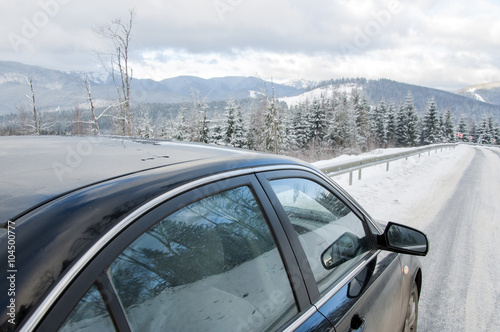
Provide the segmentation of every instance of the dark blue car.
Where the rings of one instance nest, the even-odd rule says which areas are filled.
[[[0,331],[233,331],[416,331],[418,301],[422,283],[421,267],[415,255],[425,256],[429,248],[425,234],[405,226],[391,223],[383,229],[344,191],[329,178],[308,164],[291,158],[204,145],[89,137],[2,137],[0,143],[0,250],[4,268],[0,279],[1,301]]]

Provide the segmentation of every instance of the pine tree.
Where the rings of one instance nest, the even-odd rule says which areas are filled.
[[[438,114],[436,106],[435,99],[433,98],[429,100],[427,109],[424,115],[422,133],[422,143],[425,145],[434,144],[438,142],[439,138],[439,130],[440,132]]]
[[[489,140],[488,144],[492,144],[495,143],[494,140],[497,140],[497,127],[494,122],[493,118],[490,114],[488,117],[488,122],[487,129],[490,142]]]
[[[357,90],[352,93],[354,112],[355,126],[356,136],[355,149],[362,152],[366,151],[368,147],[368,143],[370,135],[370,131],[368,117],[368,112],[369,108],[367,100],[361,96]]]
[[[344,93],[340,96],[340,100],[338,110],[335,112],[333,122],[335,125],[330,131],[330,137],[332,144],[335,148],[342,149],[355,149],[356,145],[356,123],[354,115],[354,111],[353,106],[346,93]]]
[[[398,112],[397,117],[396,137],[398,146],[417,146],[418,136],[419,119],[414,106],[412,92],[408,92],[406,99],[405,104],[401,106]]]
[[[474,119],[472,119],[470,123],[468,129],[469,127],[469,134],[471,138],[472,136],[471,142],[476,143],[478,142],[478,132],[476,123]]]
[[[386,130],[386,138],[388,146],[396,146],[396,132],[397,124],[395,111],[395,107],[393,103],[390,103],[387,112],[386,121],[387,125]]]
[[[307,104],[301,103],[295,108],[292,122],[293,124],[293,134],[296,146],[298,149],[302,150],[306,148],[309,140],[308,127],[309,123],[308,118],[308,111]]]
[[[224,145],[225,139],[224,135],[223,134],[223,126],[221,125],[221,121],[218,115],[216,115],[214,121],[213,120],[213,125],[210,129],[211,136],[210,138],[210,142],[216,144],[220,145]]]
[[[455,140],[455,136],[453,120],[452,115],[450,108],[447,108],[443,118],[443,126],[444,142],[454,142]]]
[[[151,118],[150,118],[147,110],[142,110],[141,115],[138,126],[137,131],[138,136],[144,138],[153,138],[154,136],[154,129],[152,123]]]
[[[243,148],[247,145],[246,140],[245,122],[242,113],[241,107],[239,104],[237,107],[237,111],[234,126],[234,134],[232,142],[231,140],[231,145],[238,148]]]
[[[462,115],[459,121],[457,132],[462,134],[465,137],[461,138],[458,138],[462,141],[468,137],[469,135],[468,129],[467,128],[466,117],[463,115]]]
[[[407,129],[408,140],[409,146],[416,146],[418,142],[419,132],[418,128],[419,120],[414,104],[413,99],[411,92],[410,91],[407,96],[405,107],[407,115],[408,124]]]
[[[173,139],[179,141],[184,141],[189,140],[188,129],[185,116],[186,109],[182,106],[175,122],[176,123],[176,127],[173,134]]]
[[[387,113],[387,109],[384,100],[382,100],[377,107],[373,110],[373,123],[372,125],[377,147],[383,147],[387,144],[386,121]]]
[[[226,120],[224,128],[224,141],[225,145],[232,145],[231,143],[233,142],[235,133],[235,103],[232,99],[227,102],[227,104],[225,108],[225,116]]]
[[[407,132],[408,119],[407,116],[408,116],[403,105],[401,105],[396,116],[396,132],[395,139],[396,137],[397,146],[408,146],[409,144],[409,140]]]
[[[478,132],[478,139],[477,143],[482,144],[488,144],[491,142],[490,131],[489,133],[488,122],[486,116],[484,116],[482,121],[479,127]]]
[[[325,109],[322,107],[321,103],[317,98],[313,102],[311,109],[307,114],[311,114],[308,118],[308,126],[307,130],[308,136],[308,141],[320,142],[325,138],[327,126]]]
[[[207,118],[207,107],[203,107],[202,110],[201,116],[200,133],[199,132],[200,138],[200,142],[203,143],[209,143],[210,141],[210,122]]]

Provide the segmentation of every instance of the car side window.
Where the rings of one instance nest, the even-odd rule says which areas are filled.
[[[321,294],[325,293],[331,285],[354,266],[370,248],[362,220],[344,203],[330,191],[321,185],[308,179],[300,178],[289,178],[269,181],[290,220],[302,246]]]
[[[143,234],[121,253],[109,268],[108,273],[133,331],[176,331],[272,330],[277,328],[293,317],[298,312],[290,284],[279,252],[262,211],[249,187],[243,186],[213,195],[192,203],[165,217]]]
[[[87,331],[91,332],[96,331],[104,332],[109,331],[116,331],[104,301],[97,287],[94,284],[90,289],[83,297],[65,321],[58,331],[63,332],[81,331],[83,332]]]

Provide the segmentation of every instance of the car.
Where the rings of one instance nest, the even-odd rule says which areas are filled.
[[[5,267],[0,283],[2,291],[0,330],[5,331],[258,331],[415,331],[417,326],[418,301],[422,286],[422,270],[418,257],[428,254],[428,242],[424,233],[407,226],[390,222],[383,228],[339,186],[322,172],[305,162],[287,157],[200,144],[106,137],[27,136],[23,137],[1,137],[0,142],[1,231],[0,248]]]

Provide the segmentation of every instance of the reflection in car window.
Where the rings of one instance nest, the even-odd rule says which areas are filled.
[[[59,330],[59,332],[86,331],[92,332],[97,331],[102,332],[111,331],[115,331],[114,326],[102,297],[97,287],[93,285],[90,289],[80,301],[72,312],[68,317]]]
[[[324,293],[334,282],[359,261],[364,254],[369,249],[365,232],[362,221],[340,200],[332,193],[322,186],[310,180],[298,178],[274,180],[270,182],[272,187],[285,210],[298,236],[307,257],[320,292]],[[334,256],[343,258],[332,263]]]
[[[109,269],[109,273],[133,331],[238,331],[275,329],[294,316],[297,312],[292,291],[281,258],[262,212],[249,187],[239,187],[195,202],[166,217],[141,236],[118,257]]]

